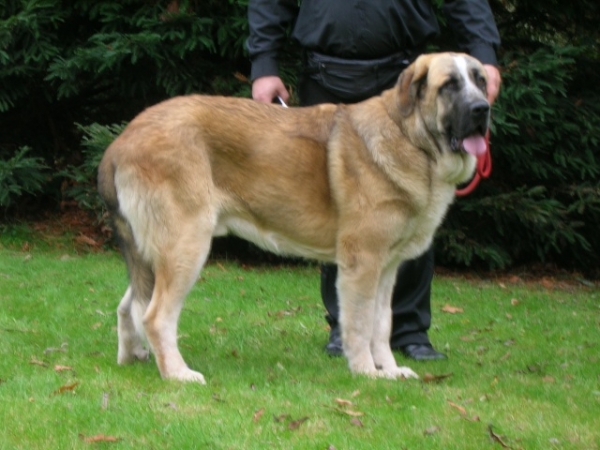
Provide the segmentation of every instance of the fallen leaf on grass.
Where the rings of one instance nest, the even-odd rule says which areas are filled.
[[[106,392],[104,392],[102,397],[101,408],[102,410],[106,410],[108,408],[109,402],[109,394]]]
[[[56,365],[55,364],[54,369],[56,372],[71,371],[74,369],[70,366]]]
[[[1,329],[0,327],[0,331],[10,332],[29,333],[36,334],[39,332],[35,330],[20,329],[14,328],[10,328],[2,327]]]
[[[293,430],[298,429],[303,423],[309,419],[309,417],[307,416],[305,417],[304,417],[294,421],[291,421],[288,425],[288,429]]]
[[[427,373],[423,376],[422,381],[425,383],[438,382],[442,381],[447,378],[451,377],[454,374],[450,373],[438,375],[434,375],[429,373]]]
[[[353,406],[352,402],[339,398],[335,398],[335,402],[342,407],[332,407],[326,406],[341,414],[347,415],[353,417],[361,417],[365,415],[365,412],[358,411],[348,408],[349,406]]]
[[[447,313],[452,314],[462,313],[465,311],[461,308],[452,306],[448,304],[447,304],[442,307],[442,311]]]
[[[456,409],[460,412],[461,415],[466,416],[467,414],[466,409],[463,407],[449,400],[447,401],[450,406]]]
[[[29,364],[36,365],[43,367],[48,367],[48,364],[42,361],[40,361],[34,358],[32,358],[29,362]]]
[[[52,353],[57,352],[66,353],[66,349],[68,346],[68,344],[66,343],[62,343],[60,347],[51,347],[47,348],[44,350],[44,354]]]
[[[266,409],[262,408],[260,409],[254,413],[253,417],[253,421],[256,422],[258,422],[263,415]]]
[[[302,309],[300,305],[298,307],[286,310],[282,310],[275,312],[269,312],[267,313],[269,317],[274,317],[281,318],[287,316],[293,316]]]
[[[79,436],[83,441],[87,443],[106,442],[116,442],[120,441],[120,438],[112,436],[108,436],[101,434],[100,434],[93,436],[87,437],[81,434]]]
[[[361,420],[357,418],[354,418],[350,420],[350,422],[351,424],[362,428],[364,426]]]
[[[62,394],[66,392],[73,391],[79,384],[79,382],[73,382],[73,383],[66,385],[61,386],[60,388],[53,392],[53,395],[57,395]]]
[[[426,436],[428,435],[432,435],[440,431],[440,428],[437,426],[432,426],[424,430],[423,434]]]
[[[448,401],[449,405],[454,408],[458,410],[462,417],[464,419],[471,422],[479,422],[480,420],[479,416],[476,415],[470,418],[467,416],[467,412],[465,408],[461,406],[450,401]]]
[[[365,413],[360,411],[357,411],[349,409],[344,409],[346,410],[340,410],[340,412],[353,417],[361,417],[365,415]]]
[[[499,444],[504,448],[510,448],[508,449],[512,448],[506,444],[499,435],[494,432],[491,424],[489,425],[488,426],[488,431],[491,439],[495,442]]]
[[[295,420],[291,420],[291,416],[288,414],[282,414],[278,416],[273,416],[273,418],[274,422],[279,423],[284,422],[288,422],[288,429],[290,430],[294,430],[300,427],[303,423],[309,419],[309,417],[308,416]]]
[[[330,407],[330,409],[332,409],[337,412],[341,414],[347,415],[353,417],[361,417],[365,415],[365,413],[363,412],[350,409],[346,409],[338,407]]]

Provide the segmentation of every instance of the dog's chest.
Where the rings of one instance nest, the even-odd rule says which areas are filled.
[[[419,213],[405,220],[404,224],[397,229],[398,233],[397,239],[392,247],[392,252],[398,255],[401,260],[413,259],[424,253],[431,245],[436,231],[443,220],[454,197],[453,189],[440,189],[435,191],[426,206],[419,211]]]

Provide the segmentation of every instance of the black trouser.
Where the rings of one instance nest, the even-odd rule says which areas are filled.
[[[426,253],[415,259],[403,263],[399,269],[392,297],[393,322],[390,342],[393,349],[411,344],[429,344],[427,333],[431,323],[430,288],[434,270],[433,249],[429,248]],[[321,265],[321,292],[324,305],[328,313],[326,318],[332,328],[338,327],[339,311],[336,286],[337,272],[337,265]],[[364,100],[364,98],[348,99],[340,99],[309,78],[305,76],[299,80],[298,92],[301,105],[307,106],[322,103],[354,103]],[[383,89],[391,87],[385,85]]]

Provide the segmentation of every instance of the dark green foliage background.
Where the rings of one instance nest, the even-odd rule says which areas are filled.
[[[247,35],[246,0],[113,1],[7,0],[0,4],[0,170],[0,195],[5,221],[26,208],[56,207],[63,199],[74,198],[82,206],[98,213],[99,204],[94,190],[95,170],[100,153],[116,132],[143,108],[171,96],[195,92],[249,97],[250,88],[243,76],[250,70],[243,44]],[[491,0],[503,40],[501,59],[503,87],[495,108],[492,140],[493,174],[471,196],[457,200],[436,240],[437,262],[456,267],[506,268],[540,261],[598,276],[600,239],[596,230],[600,217],[600,81],[599,28],[600,6],[596,0],[575,0],[571,2]],[[298,51],[292,43],[286,50],[282,67],[285,81],[293,88],[298,61]],[[442,50],[452,48],[447,32],[434,46]]]

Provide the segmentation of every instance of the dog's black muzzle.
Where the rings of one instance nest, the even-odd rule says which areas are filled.
[[[473,129],[480,132],[483,136],[487,131],[489,122],[490,110],[490,106],[488,102],[484,100],[474,101],[470,106],[470,118],[473,125]]]
[[[452,151],[458,151],[462,150],[462,141],[467,137],[476,135],[485,136],[488,130],[490,115],[490,105],[485,99],[477,99],[469,102],[460,101],[450,118],[447,130],[447,135],[450,140],[450,147]]]

